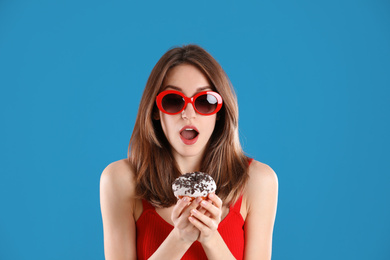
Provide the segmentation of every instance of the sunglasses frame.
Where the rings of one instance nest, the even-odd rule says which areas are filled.
[[[156,103],[160,111],[161,111],[166,114],[173,115],[175,115],[180,113],[184,110],[185,110],[189,102],[190,103],[191,103],[194,109],[198,114],[206,116],[212,115],[216,113],[221,109],[223,104],[223,100],[221,96],[216,92],[212,91],[206,91],[200,92],[196,94],[192,97],[190,98],[184,95],[182,92],[174,90],[165,90],[158,94],[156,98]],[[199,111],[197,109],[194,103],[197,98],[201,96],[208,94],[209,94],[214,96],[217,100],[217,106],[215,110],[211,113],[206,114]],[[162,106],[162,101],[164,97],[169,94],[176,94],[180,96],[184,99],[184,104],[183,108],[179,111],[174,113],[167,112]]]

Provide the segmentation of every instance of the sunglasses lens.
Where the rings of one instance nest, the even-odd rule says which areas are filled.
[[[217,99],[214,95],[210,94],[205,94],[196,98],[195,102],[195,106],[198,111],[203,114],[209,114],[213,113],[216,109],[218,104],[218,100]]]
[[[169,113],[176,113],[180,111],[183,107],[185,103],[184,98],[177,94],[168,94],[164,96],[161,102],[163,109]]]

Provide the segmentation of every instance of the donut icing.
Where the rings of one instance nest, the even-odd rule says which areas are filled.
[[[180,198],[185,196],[192,197],[207,197],[208,193],[215,192],[216,188],[216,184],[212,177],[206,173],[200,172],[193,172],[191,173],[187,173],[179,177],[173,182],[172,187],[175,197]]]

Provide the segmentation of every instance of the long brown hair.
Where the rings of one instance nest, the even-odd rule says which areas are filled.
[[[182,175],[172,154],[170,145],[165,136],[161,127],[160,121],[155,119],[154,115],[159,111],[154,101],[161,89],[164,78],[169,69],[180,64],[190,64],[195,66],[207,76],[214,88],[222,97],[224,102],[222,108],[218,113],[219,120],[216,121],[215,129],[209,141],[199,170],[210,174],[214,179],[217,185],[216,194],[227,204],[231,204],[239,198],[248,178],[248,157],[243,153],[238,136],[238,105],[234,90],[227,76],[220,65],[207,51],[196,45],[188,45],[171,49],[162,56],[153,69],[146,84],[140,104],[136,121],[129,145],[128,158],[136,176],[136,192],[139,197],[147,200],[157,207],[169,207],[177,202],[172,190],[171,186],[176,177]]]

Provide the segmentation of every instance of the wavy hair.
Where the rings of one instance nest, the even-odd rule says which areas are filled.
[[[130,141],[128,152],[128,159],[134,171],[136,180],[136,192],[138,197],[147,200],[156,207],[168,207],[175,204],[177,200],[172,191],[172,183],[181,173],[173,156],[170,145],[164,134],[159,120],[154,119],[158,109],[155,102],[156,97],[161,90],[163,81],[169,69],[181,64],[190,64],[195,66],[207,76],[213,87],[222,97],[224,102],[222,108],[218,113],[219,118],[216,122],[215,128],[206,147],[206,152],[202,160],[199,171],[206,172],[213,177],[217,185],[216,193],[227,205],[235,202],[240,196],[248,178],[248,158],[242,150],[238,134],[238,108],[237,99],[233,88],[227,76],[221,66],[207,51],[196,45],[186,45],[168,50],[160,59],[154,67],[147,81],[141,100],[133,132]]]

